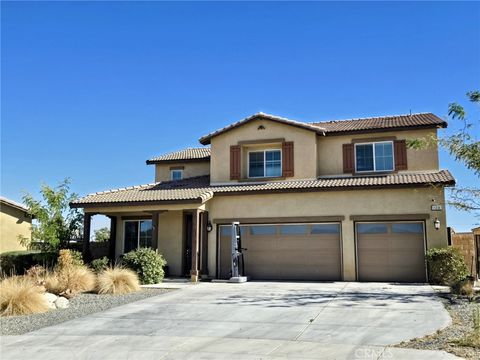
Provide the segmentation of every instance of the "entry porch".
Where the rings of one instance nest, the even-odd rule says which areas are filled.
[[[207,229],[209,221],[205,204],[188,204],[154,205],[148,207],[122,206],[95,208],[85,208],[84,223],[83,254],[85,259],[93,259],[91,240],[91,227],[92,217],[96,215],[106,215],[110,220],[110,236],[108,248],[108,257],[114,262],[119,261],[124,254],[140,247],[151,247],[163,255],[167,262],[166,275],[177,277],[190,277],[191,281],[196,282],[200,277],[209,275],[208,256],[208,239]]]

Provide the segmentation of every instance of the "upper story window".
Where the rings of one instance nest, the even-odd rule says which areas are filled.
[[[248,177],[251,178],[274,177],[279,177],[282,175],[282,171],[281,150],[274,149],[276,150],[252,151],[248,152]]]
[[[170,172],[171,180],[179,180],[183,179],[183,169],[171,169]]]
[[[356,172],[373,172],[392,171],[394,170],[393,147],[393,141],[382,141],[384,142],[361,143],[355,144],[355,154]]]

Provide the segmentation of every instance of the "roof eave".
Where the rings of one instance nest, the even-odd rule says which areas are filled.
[[[146,164],[149,165],[157,164],[180,163],[200,162],[203,162],[210,161],[210,156],[207,156],[209,157],[190,159],[176,159],[160,160],[156,160],[152,159],[146,160]]]
[[[168,200],[159,200],[137,201],[133,201],[111,202],[92,202],[78,203],[72,202],[68,204],[72,208],[101,208],[105,207],[128,206],[132,206],[155,205],[163,205],[186,204],[202,204],[209,199],[196,198],[194,199],[190,199]]]

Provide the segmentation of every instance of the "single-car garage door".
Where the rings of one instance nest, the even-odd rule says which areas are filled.
[[[425,282],[426,278],[424,232],[424,222],[369,222],[367,223],[356,223],[357,255],[358,277],[359,281],[381,281],[404,282]]]
[[[324,223],[322,224],[272,224],[241,225],[242,247],[248,249],[243,251],[245,266],[245,273],[253,279],[278,280],[341,280],[341,256],[340,223]],[[231,249],[230,226],[220,226],[219,257],[219,278],[228,279],[231,274]]]

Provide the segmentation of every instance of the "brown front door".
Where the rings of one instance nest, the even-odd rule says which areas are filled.
[[[359,281],[401,282],[426,282],[426,277],[424,231],[424,222],[366,222],[364,223],[356,223],[357,256],[358,278]]]
[[[190,276],[190,272],[192,265],[192,230],[193,214],[184,214],[184,245],[183,250],[184,248],[183,255],[183,272],[184,276]]]

